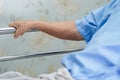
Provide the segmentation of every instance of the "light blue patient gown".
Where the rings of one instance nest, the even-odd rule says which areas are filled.
[[[87,44],[86,48],[82,51],[80,51],[64,55],[62,62],[63,64],[70,73],[74,80],[120,80],[120,0],[113,0],[109,2],[109,3],[102,7],[98,9],[93,11],[87,16],[86,16],[81,20],[77,20],[76,22],[76,26],[78,30],[83,37],[87,43]]]

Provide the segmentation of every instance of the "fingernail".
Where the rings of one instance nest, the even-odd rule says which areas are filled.
[[[14,36],[15,40],[17,37],[15,34]]]

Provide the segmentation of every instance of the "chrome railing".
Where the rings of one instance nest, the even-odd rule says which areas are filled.
[[[27,59],[32,58],[41,57],[48,56],[61,54],[65,54],[78,51],[81,51],[83,49],[76,49],[78,50],[74,50],[64,51],[60,51],[52,52],[42,53],[32,54],[24,55],[14,56],[10,56],[0,57],[0,62],[11,61],[16,60]]]
[[[11,34],[15,32],[16,30],[16,28],[10,27],[6,28],[0,28],[0,35],[7,34]],[[34,32],[39,30],[33,29],[27,32]]]

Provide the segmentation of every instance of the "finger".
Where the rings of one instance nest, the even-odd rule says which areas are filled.
[[[15,33],[14,36],[14,38],[18,38],[18,37],[23,35],[25,32],[22,28],[18,28]]]
[[[20,37],[19,36],[19,30],[17,28],[16,31],[14,34],[14,38]]]
[[[15,39],[18,38],[18,37],[15,33],[14,36]]]
[[[14,27],[15,25],[15,23],[13,22],[9,24],[10,27]]]
[[[15,21],[11,23],[10,22],[9,26],[12,27],[18,26],[19,28],[20,22],[21,21]]]

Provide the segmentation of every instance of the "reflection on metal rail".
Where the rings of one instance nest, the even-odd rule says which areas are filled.
[[[7,27],[9,28],[0,28],[0,35],[7,34],[11,34],[15,32],[16,30],[16,29],[12,27]],[[27,31],[30,32],[34,32],[39,30],[31,29],[33,30]]]
[[[82,49],[79,49],[75,50],[63,51],[51,52],[43,53],[33,54],[27,55],[13,56],[0,57],[0,62],[10,61],[17,60],[26,59],[40,57],[48,56],[55,55],[62,54],[74,52],[84,50]]]

